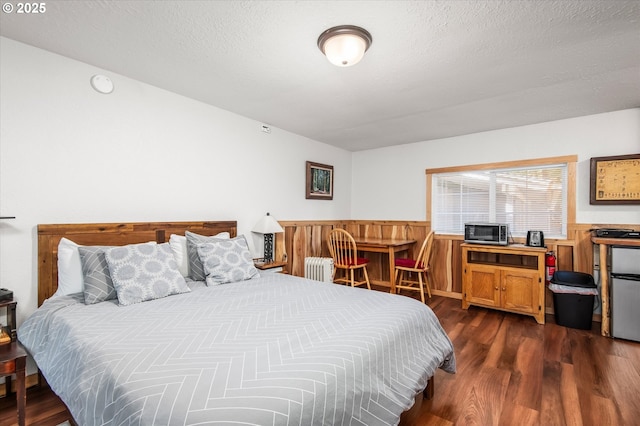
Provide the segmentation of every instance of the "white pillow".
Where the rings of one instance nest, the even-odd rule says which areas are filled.
[[[79,245],[74,242],[63,237],[60,241],[58,247],[57,259],[58,273],[58,287],[54,295],[66,295],[83,292],[84,288],[84,278],[82,270],[82,266],[78,249]]]
[[[189,275],[188,264],[187,246],[186,237],[181,235],[171,234],[170,236],[169,243],[180,272],[183,277],[187,277]]]
[[[189,277],[189,260],[187,246],[187,241],[186,236],[171,234],[170,236],[169,243],[176,261],[178,265],[178,269],[183,277]],[[221,232],[214,237],[219,238],[230,238],[230,232]]]

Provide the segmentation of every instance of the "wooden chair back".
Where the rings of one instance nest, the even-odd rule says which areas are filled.
[[[431,258],[434,236],[434,231],[431,231],[425,239],[418,255],[415,259],[415,263],[413,267],[400,265],[396,264],[395,271],[395,278],[391,288],[390,292],[397,294],[399,290],[407,290],[418,291],[421,297],[421,301],[425,304],[425,298],[424,289],[426,288],[429,298],[431,298],[429,265]],[[411,273],[417,273],[417,281],[406,276]]]
[[[357,246],[355,241],[351,234],[340,228],[336,228],[331,231],[328,240],[329,250],[333,259],[335,267],[346,268],[356,265],[357,257]]]
[[[429,264],[431,259],[434,237],[435,234],[433,230],[427,235],[422,245],[421,249],[416,259],[415,269],[423,269],[425,270],[429,268]]]

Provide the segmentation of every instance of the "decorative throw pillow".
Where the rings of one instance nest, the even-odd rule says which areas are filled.
[[[78,249],[80,256],[84,278],[84,296],[85,304],[93,304],[108,300],[116,299],[117,295],[111,278],[109,269],[105,257],[104,250],[112,247],[106,246],[80,246]]]
[[[231,235],[227,232],[223,232],[213,236],[204,236],[187,231],[185,233],[187,243],[187,247],[189,267],[189,277],[195,281],[204,281],[206,277],[205,274],[202,262],[198,254],[197,245],[208,242],[214,242],[223,239],[229,239]]]
[[[200,244],[196,247],[203,264],[206,275],[206,283],[210,286],[226,283],[236,282],[251,279],[259,276],[259,272],[255,267],[244,236],[232,239],[213,241]]]
[[[125,306],[146,301],[165,297],[170,295],[188,292],[191,291],[179,271],[169,243],[160,244],[151,243],[134,244],[106,249],[104,253],[118,298],[119,304]]]
[[[58,287],[54,295],[66,295],[83,292],[83,272],[79,253],[78,249],[80,246],[74,242],[64,237],[59,241],[57,255],[58,279]]]

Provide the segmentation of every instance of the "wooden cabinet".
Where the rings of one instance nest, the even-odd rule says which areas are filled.
[[[462,244],[462,306],[465,310],[471,305],[481,306],[534,316],[538,323],[544,324],[545,306],[545,248],[534,248],[521,245],[499,246],[494,246],[471,244]]]

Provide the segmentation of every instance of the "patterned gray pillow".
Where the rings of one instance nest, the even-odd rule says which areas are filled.
[[[259,273],[254,264],[244,236],[240,236],[233,239],[214,241],[200,244],[196,247],[203,264],[206,275],[206,283],[210,286],[221,284],[241,281],[259,277]]]
[[[104,254],[104,250],[111,247],[106,246],[79,246],[78,249],[82,266],[84,281],[84,303],[88,305],[97,303],[108,300],[116,299],[117,297],[105,258]]]
[[[164,297],[175,294],[189,292],[190,290],[179,270],[171,249],[169,243],[159,244],[152,242],[109,248],[104,251],[105,257],[117,295],[119,304],[124,306]]]
[[[195,281],[204,281],[206,277],[202,262],[198,254],[197,247],[199,244],[218,241],[222,239],[229,239],[230,236],[228,232],[220,233],[214,236],[205,236],[186,231],[185,234],[187,242],[187,250],[189,266],[189,277]]]

